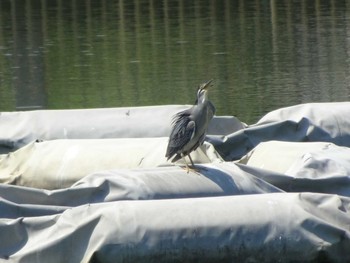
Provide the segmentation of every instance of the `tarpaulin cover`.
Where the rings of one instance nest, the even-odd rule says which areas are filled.
[[[350,102],[341,102],[339,103],[319,103],[305,104],[279,109],[269,113],[264,116],[254,125],[249,126],[247,129],[241,129],[228,135],[216,136],[209,136],[209,141],[214,145],[217,150],[227,161],[236,160],[240,158],[246,154],[261,142],[273,140],[296,142],[315,142],[319,141],[326,142],[332,142],[338,145],[343,146],[350,147],[350,110]]]
[[[205,144],[193,154],[198,172],[187,173],[181,162],[175,165],[167,162],[164,156],[173,114],[189,106],[165,106],[105,109],[41,111],[0,113],[0,128],[0,262],[350,262],[350,136],[350,103],[321,103],[292,106],[269,113],[254,125],[246,125],[233,116],[216,116],[211,123]]]
[[[177,112],[190,107],[185,105],[171,105],[167,106],[139,107],[73,110],[44,110],[24,112],[4,112],[0,113],[0,153],[6,153],[17,149],[35,140],[72,139],[90,139],[113,138],[137,138],[160,137],[167,137],[170,132],[172,116]],[[228,117],[214,117],[209,128],[208,134],[221,135],[227,135],[246,126],[236,118],[232,116]]]
[[[160,138],[129,138],[107,139],[62,139],[40,142],[33,142],[12,153],[0,155],[0,182],[39,188],[52,189],[68,187],[88,174],[97,171],[116,168],[154,167],[167,165],[167,161],[164,154],[167,146],[168,138],[162,137]],[[199,163],[205,163],[218,161],[222,160],[211,144],[205,143],[202,147],[198,148],[192,155],[194,162]]]

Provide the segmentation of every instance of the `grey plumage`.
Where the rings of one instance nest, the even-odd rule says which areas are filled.
[[[215,107],[208,99],[207,90],[213,80],[207,82],[200,85],[198,89],[196,103],[190,108],[180,112],[174,115],[172,124],[172,128],[166,153],[166,156],[168,160],[172,158],[172,163],[188,155],[193,167],[194,165],[190,155],[190,153],[198,148],[203,143],[209,123],[215,113]],[[186,161],[185,163],[188,169]]]

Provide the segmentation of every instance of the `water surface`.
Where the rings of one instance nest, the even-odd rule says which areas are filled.
[[[129,1],[123,0],[0,0],[0,111],[9,111],[41,108],[51,109],[133,106],[169,104],[190,104],[194,102],[197,84],[213,77],[215,85],[210,94],[210,98],[216,106],[218,115],[234,115],[248,123],[253,123],[267,112],[277,108],[306,102],[345,101],[349,99],[350,5],[347,1],[265,1],[225,0],[215,1],[203,0],[155,1],[149,0]]]

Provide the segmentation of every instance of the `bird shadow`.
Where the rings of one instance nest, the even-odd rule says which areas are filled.
[[[199,173],[198,176],[203,176],[205,177],[214,183],[222,189],[224,195],[233,195],[240,194],[240,190],[235,181],[234,178],[223,171],[219,169],[202,165],[196,163],[196,167]]]

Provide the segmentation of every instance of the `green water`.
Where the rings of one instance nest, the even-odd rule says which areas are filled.
[[[301,103],[325,101],[347,101],[350,94],[349,78],[350,68],[350,3],[346,1],[243,1],[182,0],[177,1],[67,0],[0,0],[0,111],[8,111],[43,108],[51,109],[133,106],[169,104],[190,104],[194,102],[197,84],[213,77],[216,83],[209,96],[216,106],[218,115],[234,115],[248,123],[253,123],[267,112],[277,108]]]

